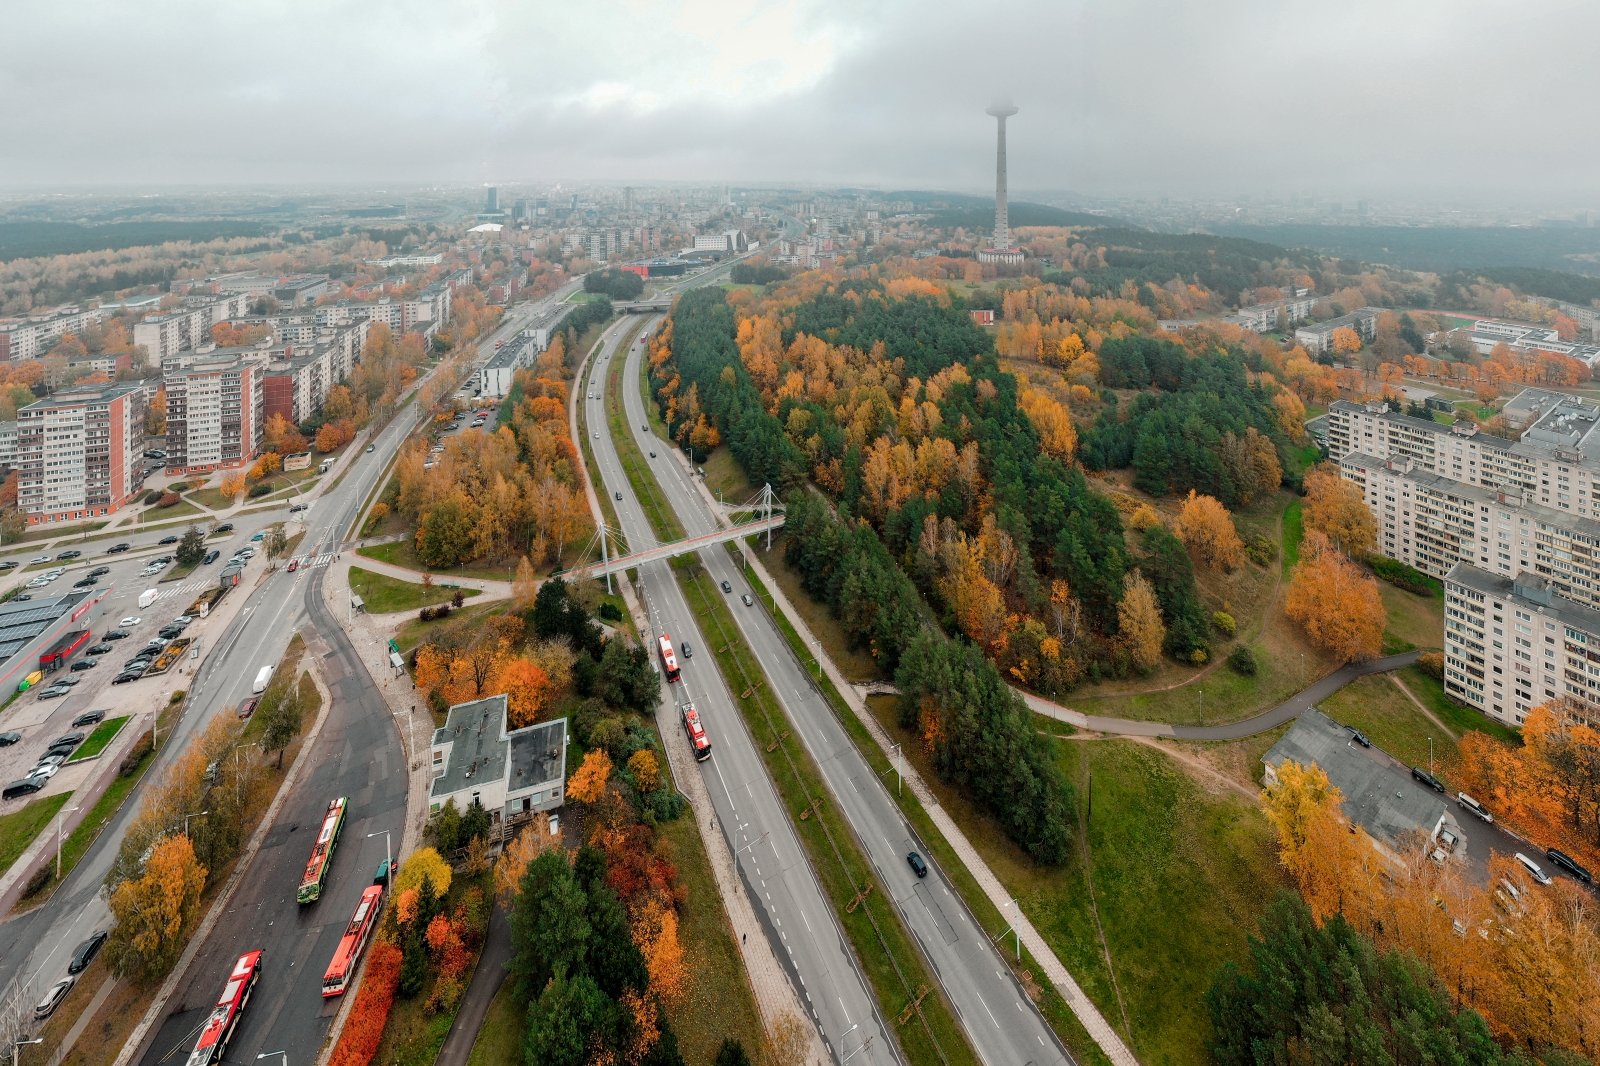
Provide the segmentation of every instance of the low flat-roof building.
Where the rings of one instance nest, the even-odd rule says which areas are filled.
[[[1342,794],[1341,812],[1354,824],[1360,825],[1377,844],[1398,850],[1416,833],[1433,841],[1445,824],[1448,809],[1444,797],[1413,780],[1408,770],[1389,763],[1381,756],[1354,745],[1349,730],[1313,708],[1300,714],[1293,727],[1263,756],[1265,784],[1275,784],[1277,768],[1286,760],[1319,766]]]
[[[487,810],[493,823],[514,823],[535,813],[559,808],[563,804],[567,739],[565,717],[513,730],[507,728],[507,697],[502,694],[450,707],[445,725],[435,731],[432,743],[432,778],[429,797],[430,812],[437,811],[453,798],[458,809],[464,810],[476,800]]]

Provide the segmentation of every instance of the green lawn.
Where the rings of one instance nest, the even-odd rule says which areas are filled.
[[[162,522],[176,518],[206,513],[203,508],[188,500],[180,500],[180,502],[169,507],[152,506],[145,509],[142,516],[150,520]]]
[[[724,1037],[739,1040],[755,1062],[764,1058],[765,1034],[739,950],[735,941],[691,809],[683,816],[657,827],[660,856],[674,864],[683,901],[679,908],[679,932],[687,971],[694,975],[683,1003],[669,1015],[686,1063],[710,1063]]]
[[[648,460],[640,450],[627,424],[623,406],[622,361],[616,359],[608,366],[605,387],[605,406],[609,430],[631,488],[658,538],[663,544],[682,539],[684,532],[675,512],[667,502]],[[618,351],[625,351],[632,338],[630,333],[620,342]],[[659,449],[657,462],[672,461],[665,451]],[[597,491],[604,491],[604,486],[596,482]]]
[[[70,762],[76,762],[97,756],[105,749],[130,719],[130,715],[107,719],[96,726],[96,727],[74,753]]]
[[[714,449],[704,462],[707,486],[714,494],[720,491],[723,503],[744,504],[760,491],[760,487],[751,482],[743,468],[733,456],[730,447],[723,446]]]
[[[395,640],[402,653],[407,653],[422,643],[435,630],[454,625],[465,624],[494,613],[503,613],[508,607],[503,600],[476,604],[469,604],[458,610],[453,610],[447,618],[424,622],[417,618],[412,618],[399,625],[395,632]]]
[[[419,572],[429,572],[440,578],[465,577],[483,580],[510,581],[514,577],[515,563],[505,566],[494,567],[479,565],[442,569],[430,568],[423,564],[417,556],[412,538],[408,536],[395,541],[358,548],[360,555]]]
[[[466,588],[452,589],[436,584],[430,588],[421,584],[407,581],[353,566],[350,570],[350,585],[352,592],[361,597],[369,614],[383,614],[416,609],[450,601],[458,591],[465,599],[481,595],[480,590]]]
[[[492,1002],[475,1039],[466,1066],[513,1066],[523,1061],[522,1040],[526,1025],[526,1005],[514,999],[511,982],[503,982]],[[688,1046],[680,1032],[680,1047]]]
[[[1424,597],[1402,590],[1379,579],[1378,586],[1388,617],[1385,635],[1386,654],[1391,646],[1395,651],[1409,650],[1413,648],[1436,649],[1442,647],[1443,611],[1443,596]]]
[[[1281,561],[1283,576],[1288,578],[1294,566],[1298,563],[1300,555],[1300,545],[1304,534],[1302,502],[1297,499],[1289,503],[1284,513],[1282,526],[1283,530]]]
[[[1520,732],[1466,705],[1455,702],[1446,696],[1441,682],[1428,675],[1421,667],[1413,665],[1402,669],[1397,674],[1415,696],[1451,728],[1462,734],[1472,730],[1481,731],[1505,743],[1520,746],[1522,741]]]
[[[51,820],[70,798],[73,793],[67,792],[56,795],[34,799],[19,810],[0,817],[0,871],[7,871],[42,831],[48,827]]]
[[[208,487],[186,494],[187,499],[204,508],[215,511],[225,510],[234,504],[238,496],[225,496],[219,488]]]

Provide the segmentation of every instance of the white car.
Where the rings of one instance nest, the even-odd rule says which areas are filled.
[[[41,577],[37,577],[27,582],[25,587],[29,589],[35,589],[42,588],[50,582],[46,579]]]
[[[29,565],[44,563],[52,561],[53,557],[48,554],[37,556],[29,560]]]
[[[119,628],[127,629],[138,625],[142,622],[142,618],[137,616],[131,616],[122,618],[119,624]]]
[[[59,769],[59,766],[49,765],[37,765],[27,776],[39,780],[47,780],[55,776]]]

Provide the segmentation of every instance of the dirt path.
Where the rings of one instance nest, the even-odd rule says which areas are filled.
[[[1430,709],[1421,702],[1404,682],[1394,673],[1388,673],[1387,677],[1417,708],[1426,717],[1454,741],[1460,741],[1460,734],[1448,726]]]
[[[1174,745],[1163,743],[1155,738],[1130,736],[1119,738],[1141,744],[1159,751],[1176,761],[1221,785],[1253,803],[1260,801],[1257,791],[1242,784],[1209,764],[1202,759]]]

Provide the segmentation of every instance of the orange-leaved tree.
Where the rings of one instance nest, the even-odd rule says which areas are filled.
[[[399,979],[403,954],[398,946],[381,940],[371,948],[355,1003],[341,1033],[339,1041],[329,1062],[329,1066],[367,1066],[375,1056],[394,1001]]]
[[[1322,533],[1347,555],[1359,556],[1371,551],[1376,541],[1376,521],[1358,486],[1342,478],[1334,464],[1320,463],[1307,472],[1304,479],[1306,497],[1303,505],[1305,527]]]
[[[1235,528],[1231,514],[1219,501],[1209,495],[1199,495],[1192,488],[1181,508],[1174,526],[1174,532],[1200,563],[1209,568],[1232,572],[1244,563],[1244,545]]]
[[[1344,663],[1375,657],[1380,652],[1387,619],[1377,582],[1369,573],[1338,553],[1323,534],[1312,529],[1306,533],[1302,547],[1302,557],[1293,570],[1285,601],[1285,614],[1303,627],[1314,645],[1336,655]]]
[[[1351,354],[1360,350],[1363,343],[1360,334],[1352,328],[1341,326],[1334,330],[1331,337],[1332,346],[1335,353],[1342,354]]]
[[[594,803],[604,795],[612,770],[612,761],[603,749],[596,749],[585,754],[579,768],[574,773],[567,783],[567,798],[585,803]]]
[[[536,723],[550,696],[549,679],[543,669],[527,659],[519,656],[504,655],[500,659],[493,678],[488,687],[490,691],[504,692],[507,696],[508,728],[517,729]]]
[[[223,497],[230,498],[237,497],[245,488],[245,476],[240,473],[230,473],[221,478],[219,485],[219,491]]]

